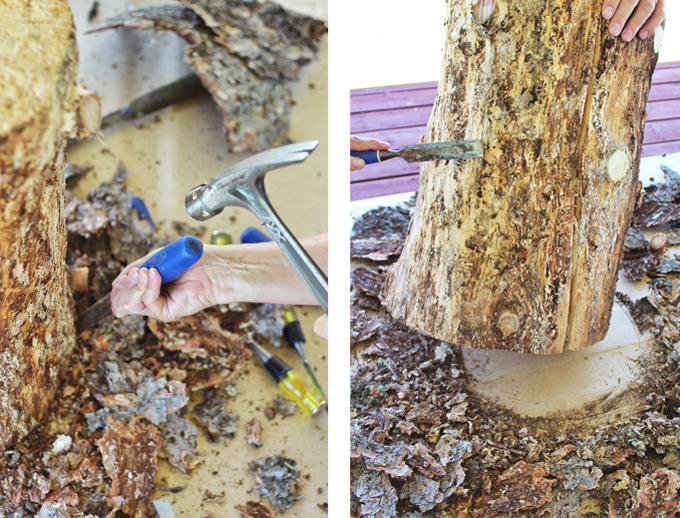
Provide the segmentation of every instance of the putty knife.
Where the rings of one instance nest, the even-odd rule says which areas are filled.
[[[350,151],[350,155],[355,157],[362,158],[366,164],[370,164],[384,161],[396,157],[400,157],[409,162],[416,162],[468,158],[480,158],[484,155],[481,140],[476,140],[468,140],[449,142],[442,142],[408,145],[399,150],[374,150]]]

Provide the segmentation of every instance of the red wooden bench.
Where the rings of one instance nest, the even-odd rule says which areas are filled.
[[[436,94],[437,82],[423,83],[351,90],[350,105],[350,130],[353,135],[370,136],[389,141],[395,149],[411,143],[417,143],[425,132]],[[645,127],[642,156],[652,156],[680,152],[680,62],[660,63],[654,72],[647,110],[648,116]],[[409,164],[398,158],[385,163],[369,165],[360,170],[351,173],[351,199],[355,200],[413,191],[418,187],[419,164]]]

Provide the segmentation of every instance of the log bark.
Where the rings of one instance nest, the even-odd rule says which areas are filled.
[[[482,160],[426,162],[422,164],[417,205],[402,255],[388,274],[382,296],[393,316],[410,326],[439,339],[476,348],[547,354],[587,347],[601,340],[608,330],[622,247],[635,203],[647,98],[657,57],[653,37],[628,43],[610,36],[597,0],[496,0],[488,13],[470,1],[450,0],[441,79],[425,142],[481,138],[486,149]]]
[[[73,20],[66,0],[45,0],[41,2],[26,0],[6,0],[0,4],[0,100],[0,267],[0,452],[26,435],[44,414],[54,397],[60,378],[75,342],[74,324],[65,263],[66,237],[64,218],[64,149],[66,136],[84,136],[98,129],[100,115],[99,100],[93,94],[77,87],[78,57]]]

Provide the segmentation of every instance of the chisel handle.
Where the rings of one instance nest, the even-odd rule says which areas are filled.
[[[255,227],[250,226],[246,228],[242,233],[240,237],[241,243],[246,244],[253,244],[266,242],[270,242],[273,240],[263,232]]]
[[[163,283],[169,282],[183,273],[196,263],[201,258],[203,251],[203,245],[201,241],[192,236],[186,236],[177,240],[163,248],[146,261],[141,267],[149,269],[154,268],[160,273]]]
[[[361,150],[359,151],[355,150],[351,150],[350,153],[351,156],[360,158],[364,160],[365,164],[371,164],[381,162],[382,160],[379,155],[380,151],[378,150]]]

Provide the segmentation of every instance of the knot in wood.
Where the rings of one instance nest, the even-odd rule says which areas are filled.
[[[493,15],[495,8],[496,0],[478,0],[476,4],[472,7],[472,13],[474,21],[480,24],[484,23]]]
[[[517,332],[519,328],[519,320],[517,315],[512,312],[508,311],[504,311],[499,315],[498,322],[498,326],[502,333],[506,336],[513,334]]]
[[[607,173],[611,181],[618,182],[625,177],[630,167],[630,160],[625,152],[621,150],[615,150],[609,157],[607,165]]]

